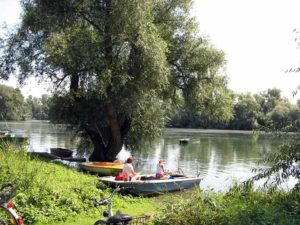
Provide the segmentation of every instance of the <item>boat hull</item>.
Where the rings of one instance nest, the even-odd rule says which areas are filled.
[[[121,170],[122,172],[123,166],[124,165],[120,163],[102,162],[88,162],[86,163],[80,163],[79,165],[82,170],[92,173],[95,173],[102,176],[114,176],[118,175]]]
[[[185,145],[183,144],[188,144],[190,140],[188,139],[179,139],[179,144]]]
[[[3,142],[3,143],[8,142],[18,143],[22,144],[24,143],[25,145],[28,141],[28,137],[11,136],[0,136],[0,143]]]
[[[52,154],[59,157],[72,157],[73,153],[73,151],[69,149],[61,148],[50,148],[50,150],[51,154]]]
[[[145,196],[162,194],[168,192],[172,192],[179,191],[185,189],[199,188],[200,182],[202,178],[198,177],[177,177],[170,179],[163,180],[152,178],[148,180],[134,181],[118,181],[113,177],[102,177],[98,179],[108,186],[113,187],[124,187],[128,193],[136,195]]]

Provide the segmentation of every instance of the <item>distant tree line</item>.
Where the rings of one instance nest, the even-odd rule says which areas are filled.
[[[49,119],[48,114],[49,116],[49,103],[50,99],[48,95],[44,94],[39,98],[35,97],[34,97],[30,95],[26,100],[25,103],[28,110],[28,114],[29,118],[40,120],[47,120]]]
[[[48,120],[49,108],[49,103],[50,97],[47,95],[43,95],[39,98],[31,96],[31,95],[25,99],[21,92],[18,88],[15,88],[4,85],[0,85],[0,120],[27,120],[31,119],[42,120]]]
[[[243,94],[236,94],[232,93],[232,114],[231,118],[226,121],[219,121],[209,117],[209,115],[202,115],[199,113],[191,111],[184,107],[181,107],[173,112],[167,125],[168,127],[189,128],[208,128],[221,129],[244,130],[250,130],[262,128],[266,128],[274,130],[280,130],[293,131],[298,130],[299,126],[300,112],[300,103],[299,99],[297,105],[292,104],[289,100],[281,96],[281,90],[275,88],[253,95],[249,93]]]
[[[169,106],[169,119],[166,125],[167,127],[186,128],[200,128],[221,129],[244,130],[250,130],[257,129],[261,127],[278,130],[283,128],[289,131],[294,131],[299,128],[300,112],[300,99],[296,105],[291,103],[289,100],[281,96],[281,90],[275,88],[253,95],[249,93],[243,94],[236,94],[232,92],[231,96],[232,100],[227,103],[232,105],[227,108],[227,112],[222,112],[227,115],[227,120],[218,120],[216,116],[210,117],[211,113],[202,114],[193,110],[189,107],[181,106],[182,107]],[[18,88],[14,88],[0,84],[0,120],[24,120],[28,119],[47,120],[49,119],[51,97],[47,95],[43,95],[39,98],[30,95],[25,99]]]

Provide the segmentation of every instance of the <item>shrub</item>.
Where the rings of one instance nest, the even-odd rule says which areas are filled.
[[[154,221],[154,225],[165,225],[169,224],[178,225],[232,225],[241,224],[245,225],[260,224],[281,224],[283,225],[300,224],[300,195],[299,191],[287,192],[282,192],[278,191],[274,192],[269,192],[255,191],[251,188],[247,187],[240,187],[236,186],[226,193],[213,193],[197,191],[192,192],[188,199],[187,197],[179,199],[176,204],[172,203],[167,203],[166,205],[156,217]]]

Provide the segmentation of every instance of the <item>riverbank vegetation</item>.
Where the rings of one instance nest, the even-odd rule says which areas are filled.
[[[241,187],[237,186],[225,193],[218,193],[195,191],[188,197],[185,196],[177,199],[173,202],[169,202],[165,204],[154,219],[154,225],[167,225],[171,224],[176,225],[234,225],[241,224],[245,225],[260,224],[270,224],[295,225],[300,223],[300,191],[283,192],[285,191],[267,192],[256,190],[254,190],[250,187]]]

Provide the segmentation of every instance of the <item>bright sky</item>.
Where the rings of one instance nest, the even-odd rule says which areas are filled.
[[[226,55],[227,65],[227,74],[229,78],[229,88],[237,92],[246,92],[257,93],[268,89],[274,87],[281,89],[283,96],[288,97],[291,101],[296,102],[296,98],[300,98],[299,94],[293,98],[292,92],[300,83],[300,73],[284,73],[286,69],[293,68],[300,64],[300,52],[297,48],[293,31],[296,28],[300,29],[300,0],[195,0],[194,12],[199,23],[201,33],[209,35],[211,42],[219,49],[224,51]]]
[[[200,33],[209,37],[213,45],[217,48],[225,52],[227,64],[226,69],[226,73],[229,78],[229,87],[236,92],[246,92],[257,93],[275,87],[281,89],[283,96],[288,97],[291,101],[295,102],[300,96],[292,97],[292,92],[300,83],[300,73],[285,73],[286,69],[293,68],[300,65],[300,50],[297,50],[293,29],[297,28],[300,29],[300,0],[194,0],[194,13],[200,25]],[[18,20],[21,11],[18,0],[0,0],[0,23],[6,21],[8,25],[15,24]],[[44,88],[28,85],[21,89],[25,96],[30,94],[38,96],[45,92]],[[32,85],[33,81],[28,82]]]

